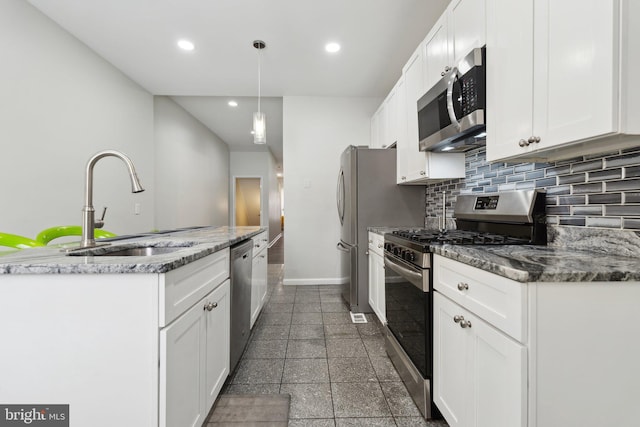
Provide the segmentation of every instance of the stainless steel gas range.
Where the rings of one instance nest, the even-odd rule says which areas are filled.
[[[400,230],[385,234],[384,253],[385,272],[386,328],[386,347],[389,355],[411,395],[425,418],[438,418],[439,413],[432,400],[431,391],[433,343],[432,332],[432,246],[445,244],[460,245],[491,245],[546,244],[545,205],[545,193],[537,190],[528,190],[489,194],[458,196],[454,213],[457,229],[453,230],[414,229]]]

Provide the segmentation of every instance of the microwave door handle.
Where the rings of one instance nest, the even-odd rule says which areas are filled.
[[[451,71],[447,81],[447,93],[446,91],[447,108],[449,116],[451,122],[456,128],[459,132],[461,130],[461,126],[455,114],[453,102],[453,88],[454,84],[458,77],[458,71],[457,67],[453,67]]]

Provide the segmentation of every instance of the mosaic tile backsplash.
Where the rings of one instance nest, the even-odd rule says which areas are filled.
[[[523,163],[517,164],[498,162],[489,164],[486,160],[486,151],[484,147],[466,153],[465,159],[466,175],[464,179],[449,180],[431,184],[426,187],[426,220],[442,216],[442,192],[446,191],[447,199],[446,207],[448,219],[452,216],[456,195],[539,188],[547,191],[547,223],[553,225],[636,230],[640,229],[640,146],[634,149],[618,150],[596,156],[583,156],[550,163]]]

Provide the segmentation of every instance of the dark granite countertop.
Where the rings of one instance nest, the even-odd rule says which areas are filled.
[[[640,258],[635,257],[621,256],[614,253],[606,253],[549,246],[539,246],[527,245],[487,246],[436,245],[432,246],[435,253],[443,256],[519,282],[584,282],[609,281],[613,282],[626,281],[640,281]]]
[[[0,252],[0,274],[113,274],[136,273],[164,273],[197,260],[215,252],[252,237],[267,229],[258,227],[228,227],[207,227],[157,234],[137,235],[130,238],[109,242],[109,246],[90,249],[93,254],[112,252],[115,248],[127,248],[144,246],[163,247],[180,247],[180,249],[169,253],[150,256],[101,256],[85,255],[88,250],[78,250],[73,256],[62,251],[79,245],[78,243]],[[104,243],[105,239],[97,242]]]

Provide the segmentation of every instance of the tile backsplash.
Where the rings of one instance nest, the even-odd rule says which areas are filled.
[[[426,219],[442,216],[442,192],[445,191],[447,196],[447,218],[452,216],[456,195],[463,194],[488,193],[493,192],[536,188],[545,189],[547,194],[547,223],[553,225],[640,230],[640,146],[634,149],[618,150],[604,154],[578,157],[550,163],[522,163],[516,164],[500,162],[490,163],[486,162],[486,151],[484,147],[467,152],[465,158],[466,178],[449,180],[431,184],[426,187]]]

